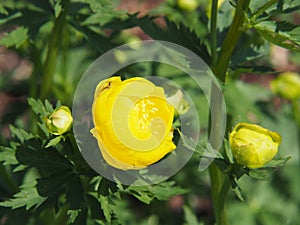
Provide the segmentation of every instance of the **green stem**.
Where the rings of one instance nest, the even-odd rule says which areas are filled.
[[[219,55],[216,61],[216,65],[213,64],[213,69],[217,77],[221,82],[225,83],[226,74],[229,63],[234,50],[237,43],[240,37],[244,31],[244,26],[245,20],[244,13],[247,9],[249,5],[249,0],[238,0],[234,17],[232,23],[226,36]],[[230,183],[228,177],[222,174],[219,168],[218,168],[214,163],[210,165],[209,169],[211,181],[211,192],[214,211],[215,219],[217,225],[228,225],[225,206],[226,198],[227,194],[230,189]],[[214,62],[216,55],[215,43],[216,34],[215,25],[217,20],[216,15],[212,15],[211,32],[215,37],[212,37],[212,52],[213,62]],[[209,124],[209,128],[212,132],[210,136],[218,137],[218,132],[221,121],[213,121]],[[211,104],[211,108],[220,108],[219,104],[218,104],[213,97],[214,93],[212,89]],[[218,2],[213,0],[212,13],[216,13],[214,8]],[[217,150],[218,142],[212,143],[212,147]],[[212,140],[216,141],[219,139],[212,138]],[[220,120],[221,118],[217,119]]]
[[[67,13],[67,7],[69,3],[69,0],[65,0],[67,1],[63,1],[63,8],[61,14],[55,19],[52,34],[49,41],[48,50],[46,57],[46,60],[43,68],[42,75],[42,81],[40,93],[40,97],[41,99],[45,99],[50,91],[52,86],[53,81],[53,77],[56,69],[58,52],[61,40],[63,37],[63,31],[65,23],[65,21]]]
[[[217,205],[217,210],[218,214],[216,218],[217,224],[227,225],[228,223],[225,205],[226,201],[226,198],[229,191],[231,187],[230,181],[228,177],[227,176],[223,176],[223,180],[222,187],[219,193]]]
[[[247,8],[248,8],[250,0],[238,0],[237,3],[235,14],[232,23],[226,36],[220,52],[214,72],[221,82],[225,82],[226,74],[227,69],[234,49],[240,37],[244,31],[244,24],[245,20],[244,13]]]
[[[218,168],[214,163],[210,165],[209,170],[211,181],[211,193],[215,220],[217,225],[228,225],[227,215],[225,205],[226,201],[226,197],[231,186],[230,185],[229,179],[223,175],[219,168]]]
[[[210,29],[211,35],[211,48],[212,64],[213,68],[215,66],[217,58],[217,18],[218,4],[218,0],[212,0],[211,13]]]
[[[293,101],[292,99],[292,107],[294,118],[295,122],[296,120],[297,128],[297,135],[298,141],[299,153],[297,154],[300,154],[300,108],[299,101],[298,99],[294,99]],[[299,162],[299,167],[300,165],[300,160]]]

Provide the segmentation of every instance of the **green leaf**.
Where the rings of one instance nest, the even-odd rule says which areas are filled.
[[[272,179],[272,176],[275,171],[275,169],[269,168],[262,168],[258,169],[253,169],[249,170],[248,175],[253,178],[255,179],[269,181]]]
[[[72,170],[72,164],[54,148],[49,148],[46,150],[41,148],[42,144],[40,140],[35,139],[31,139],[26,141],[21,145],[17,147],[16,152],[16,157],[20,164],[26,165],[30,167],[34,167],[41,171],[41,172],[49,174],[57,171],[68,170]]]
[[[228,161],[228,162],[232,164],[233,162],[234,164],[234,161],[231,149],[229,143],[229,141],[225,139],[224,140],[225,152],[226,158]]]
[[[70,209],[72,210],[76,210],[81,209],[82,206],[85,201],[84,196],[85,191],[83,188],[82,181],[81,183],[80,177],[73,173],[72,176],[68,177],[68,179],[64,181],[66,188],[66,192],[65,190],[66,196],[66,197],[70,205]]]
[[[45,147],[46,148],[47,148],[57,145],[60,141],[64,139],[64,137],[62,136],[58,136],[54,138],[49,141]]]
[[[255,179],[269,181],[273,178],[272,177],[273,173],[275,172],[277,168],[285,165],[286,163],[291,157],[288,157],[284,158],[280,158],[274,159],[268,163],[263,167],[258,169],[249,169],[249,171],[247,173],[249,176]]]
[[[253,30],[248,31],[242,35],[235,49],[231,59],[231,66],[244,65],[249,65],[249,63],[268,55],[270,51],[269,47],[269,43],[257,32]]]
[[[195,151],[201,157],[203,157],[215,159],[224,159],[224,158],[220,152],[213,149],[210,143],[202,144],[198,144],[192,139],[183,134],[184,133],[179,132],[183,145],[184,146],[188,149],[192,151]]]
[[[55,18],[58,18],[60,14],[62,11],[62,4],[61,0],[57,0],[55,3],[54,8],[54,12]]]
[[[26,28],[22,26],[19,27],[9,32],[5,33],[4,37],[0,39],[0,46],[12,47],[16,47],[17,48],[21,46],[28,38],[28,28]]]
[[[104,218],[104,215],[102,209],[101,211],[101,207],[100,203],[97,198],[92,195],[88,194],[86,195],[88,206],[89,204],[89,208],[91,211],[91,215],[93,219],[99,219]]]
[[[34,137],[34,135],[25,131],[25,130],[18,128],[17,128],[12,125],[9,126],[9,127],[13,137],[17,138],[17,139],[23,143],[26,140],[28,140]]]
[[[35,114],[39,116],[40,115],[46,115],[47,113],[47,111],[42,102],[40,99],[36,100],[32,98],[28,98],[28,102],[32,109]]]
[[[108,196],[109,195],[112,193],[114,193],[118,190],[117,185],[116,183],[109,180],[105,178],[102,178],[98,187],[98,195]]]
[[[183,206],[184,213],[184,217],[185,221],[184,225],[199,225],[197,218],[190,208],[186,206]]]
[[[24,184],[20,187],[21,191],[14,195],[14,198],[11,199],[0,203],[0,206],[9,207],[13,209],[19,208],[25,206],[26,206],[26,210],[28,210],[35,206],[36,207],[37,207],[43,203],[46,199],[45,197],[41,197],[38,193],[35,187],[35,186],[37,182],[35,180]]]
[[[15,156],[15,151],[14,149],[10,147],[6,147],[0,146],[0,161],[3,162],[3,165],[14,165],[18,164],[18,162]]]
[[[244,197],[241,189],[237,182],[237,178],[235,177],[229,176],[232,188],[233,191],[236,195],[241,201],[245,201],[245,198]]]
[[[67,214],[69,217],[68,223],[74,223],[79,214],[81,210],[79,209],[75,210],[69,210],[68,209]]]
[[[272,160],[268,163],[266,165],[265,164],[263,168],[272,168],[284,166],[287,162],[287,161],[291,159],[291,157],[287,157],[285,158],[277,158]]]
[[[162,200],[166,200],[173,196],[186,193],[188,190],[175,185],[175,182],[169,181],[171,182],[163,182],[159,184],[154,185],[142,186],[129,186],[126,190],[125,188],[125,192],[131,194],[141,201],[147,204],[148,204],[154,199]]]
[[[2,4],[0,6],[0,14],[8,15],[8,12]]]
[[[300,51],[300,27],[286,22],[285,22],[264,21],[254,25],[254,27],[257,32],[261,34],[264,38],[276,45],[295,51]]]
[[[67,179],[72,175],[71,171],[67,170],[65,171],[60,171],[56,173],[52,173],[51,175],[40,178],[37,179],[37,185],[36,185],[39,195],[46,197],[57,197],[57,196],[65,187],[67,183]]]
[[[259,16],[263,19],[265,18],[269,18],[277,15],[291,13],[300,9],[300,1],[298,0],[271,0],[265,1],[257,0],[254,0],[250,1],[250,8],[253,13],[251,14],[256,17]],[[265,9],[262,12],[261,9]]]
[[[112,209],[110,207],[109,198],[106,196],[101,196],[100,194],[99,199],[101,206],[101,208],[103,211],[105,217],[108,222],[111,222],[112,216]]]
[[[205,62],[209,64],[211,60],[210,56],[206,47],[198,38],[196,34],[188,28],[181,24],[177,25],[173,22],[166,19],[167,28],[163,29],[153,22],[153,18],[145,17],[141,18],[137,18],[136,15],[131,15],[130,17],[144,32],[155,40],[159,40],[166,41],[178,44],[189,49],[199,55]]]

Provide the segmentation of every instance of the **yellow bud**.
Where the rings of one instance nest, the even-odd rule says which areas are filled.
[[[193,11],[197,8],[199,4],[198,4],[197,0],[178,0],[177,3],[179,8],[186,11]]]
[[[138,169],[143,168],[156,162],[175,149],[176,147],[172,141],[173,135],[172,125],[174,114],[174,109],[167,101],[163,89],[154,85],[153,83],[143,78],[133,78],[123,81],[118,77],[112,77],[99,83],[94,94],[94,100],[92,108],[94,127],[91,132],[98,142],[99,147],[103,157],[107,163],[114,167],[125,170],[128,169]]]
[[[232,132],[231,132],[229,140],[231,149],[234,157],[238,164],[245,166],[249,168],[259,168],[263,166],[274,158],[278,151],[278,148],[281,143],[281,136],[277,133],[269,130],[257,125],[253,124],[242,123],[238,123]]]
[[[72,125],[73,120],[70,109],[66,106],[60,106],[59,108],[55,109],[53,113],[48,117],[46,121],[46,125],[48,129],[49,132],[56,135],[60,135],[70,130]]]
[[[271,81],[271,89],[274,93],[291,100],[300,98],[300,76],[296,73],[290,72],[286,72],[281,74],[280,75]]]

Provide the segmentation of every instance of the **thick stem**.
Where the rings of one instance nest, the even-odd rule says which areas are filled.
[[[213,68],[217,78],[224,83],[225,81],[227,69],[234,49],[239,39],[243,32],[244,26],[244,13],[247,9],[249,5],[249,0],[237,0],[237,6],[233,20],[233,21],[226,36],[219,55]],[[219,168],[218,168],[214,163],[210,165],[209,169],[211,181],[211,192],[214,211],[216,223],[218,225],[228,225],[225,207],[226,198],[227,194],[230,189],[230,183],[227,176],[223,175]],[[222,117],[218,117],[217,121],[211,121],[209,125],[209,130],[213,133],[210,133],[210,142],[213,148],[219,150],[220,146],[218,142],[219,138],[219,132],[221,124],[223,124]],[[213,107],[214,108],[221,110],[222,106],[215,101],[214,91],[212,88],[211,99],[211,111]],[[212,34],[216,36],[216,31],[213,31]],[[213,5],[218,2],[214,0]],[[216,24],[216,17],[214,22]],[[212,27],[211,30],[216,28]],[[212,45],[212,49],[214,48]]]
[[[40,93],[40,97],[41,99],[45,99],[50,91],[52,86],[53,81],[53,77],[56,69],[58,52],[61,40],[63,37],[63,31],[65,23],[65,21],[67,13],[67,7],[69,3],[69,0],[65,0],[67,1],[63,1],[63,8],[61,14],[55,19],[52,34],[49,41],[48,50],[45,63],[43,68],[42,75],[42,81]]]
[[[218,4],[218,0],[212,0],[211,15],[210,27],[211,37],[211,49],[212,63],[212,67],[214,67],[216,63],[217,57],[217,18]]]
[[[296,120],[297,128],[298,144],[299,149],[298,153],[300,156],[300,107],[299,100],[297,99],[293,100],[292,101],[292,107],[294,118],[295,122]],[[299,161],[299,167],[300,165],[300,159]]]
[[[213,163],[214,164],[211,164],[209,168],[209,172],[211,180],[211,192],[213,207],[214,211],[215,221],[217,225],[226,225],[230,224],[228,222],[226,210],[225,206],[226,200],[227,195],[230,189],[230,183],[228,178],[222,174],[222,173],[218,167]]]
[[[244,31],[244,15],[245,9],[247,9],[249,5],[249,0],[238,0],[235,13],[232,24],[231,25],[223,43],[222,46],[217,62],[214,72],[221,82],[225,82],[226,74],[227,69],[234,49],[240,37]]]

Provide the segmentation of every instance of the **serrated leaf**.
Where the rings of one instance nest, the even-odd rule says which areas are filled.
[[[262,168],[272,168],[284,166],[287,162],[287,161],[291,159],[291,155],[290,157],[283,158],[279,158],[271,160],[270,162],[263,166],[265,167]]]
[[[261,34],[264,38],[273,43],[276,45],[295,51],[300,51],[300,27],[286,22],[285,22],[264,21],[254,25],[254,27],[257,32]]]
[[[40,205],[48,198],[42,197],[40,196],[37,191],[35,187],[35,186],[37,182],[35,181],[31,181],[27,183],[26,183],[20,187],[21,191],[14,195],[14,198],[11,199],[0,203],[0,206],[9,207],[13,209],[19,208],[25,206],[27,211],[28,210],[30,209],[34,206],[38,207]]]
[[[54,111],[53,107],[47,99],[46,99],[44,103],[45,108],[47,112],[51,112]]]
[[[85,201],[84,196],[84,191],[82,183],[80,179],[77,175],[73,173],[72,176],[68,177],[68,178],[65,182],[66,188],[66,192],[65,190],[67,201],[69,202],[71,211],[72,210],[76,210],[81,209],[82,206]]]
[[[111,211],[109,200],[107,196],[101,196],[100,194],[99,199],[101,206],[101,208],[107,221],[110,222],[111,222],[112,216],[112,209]]]
[[[17,147],[16,152],[16,157],[20,164],[26,165],[30,167],[34,167],[42,172],[47,173],[52,173],[56,171],[67,170],[72,170],[72,164],[54,148],[48,148],[47,150],[41,149],[42,144],[40,140],[35,139],[31,139],[26,141],[21,145]]]
[[[28,28],[26,28],[22,26],[19,27],[9,32],[5,33],[4,38],[3,36],[0,40],[0,46],[13,47],[19,48],[28,38]]]
[[[104,218],[104,215],[102,209],[101,211],[101,206],[99,200],[98,202],[97,198],[92,195],[89,194],[87,195],[86,196],[89,207],[91,211],[91,215],[93,219],[99,219]]]
[[[56,145],[65,137],[61,136],[58,136],[54,138],[49,141],[45,147],[46,148],[48,148]]]
[[[67,214],[69,217],[68,223],[74,223],[79,214],[81,210],[82,209],[77,209],[79,210],[69,210],[68,209]]]
[[[35,114],[39,116],[40,115],[46,115],[47,113],[47,112],[41,100],[40,99],[36,100],[32,98],[28,98],[28,102]]]
[[[9,128],[11,132],[13,137],[16,137],[19,141],[24,142],[26,140],[28,140],[34,137],[34,135],[22,129],[14,127],[13,125],[10,125]]]
[[[130,186],[124,191],[127,193],[131,194],[141,201],[147,204],[148,204],[155,198],[159,200],[166,200],[173,196],[186,193],[188,190],[175,185],[175,182],[163,182],[159,184],[154,185],[142,186]]]
[[[153,22],[153,18],[148,17],[138,18],[137,19],[136,15],[131,15],[130,18],[148,35],[155,40],[159,40],[166,41],[178,44],[189,49],[199,55],[205,62],[209,64],[211,60],[210,56],[206,47],[198,38],[196,34],[188,28],[181,24],[177,25],[173,22],[166,20],[167,27],[163,29]]]
[[[184,146],[188,149],[192,151],[195,151],[201,157],[203,157],[215,159],[224,159],[224,158],[220,152],[215,150],[211,145],[210,143],[202,144],[198,144],[192,139],[180,132],[179,132],[183,145]]]
[[[3,162],[3,165],[14,165],[18,164],[18,162],[15,156],[15,150],[13,148],[0,146],[0,161]]]
[[[63,171],[63,170],[56,173],[52,173],[51,175],[40,178],[37,179],[37,185],[36,185],[39,195],[46,197],[53,197],[59,194],[65,187],[67,179],[71,176],[72,172],[69,170],[67,170]]]
[[[114,193],[118,190],[117,185],[116,183],[109,180],[105,178],[102,178],[98,187],[98,195],[108,196],[109,195],[112,193]]]

